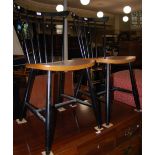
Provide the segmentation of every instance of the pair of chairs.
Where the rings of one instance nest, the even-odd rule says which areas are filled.
[[[40,119],[45,123],[45,150],[44,154],[48,155],[53,153],[51,151],[51,146],[53,138],[52,131],[55,127],[52,122],[55,120],[54,114],[56,109],[70,104],[74,104],[79,103],[90,107],[93,109],[99,131],[102,127],[102,122],[100,104],[97,99],[92,82],[90,74],[90,70],[96,63],[104,63],[107,65],[106,70],[107,70],[106,87],[106,124],[108,127],[110,120],[110,64],[129,63],[131,71],[131,77],[133,85],[134,94],[137,108],[139,110],[140,108],[137,97],[137,92],[134,86],[134,79],[133,74],[130,63],[135,60],[135,57],[109,57],[101,58],[87,57],[85,52],[81,52],[83,58],[74,60],[63,60],[63,54],[64,50],[62,45],[62,57],[61,61],[54,61],[53,39],[54,21],[59,22],[63,21],[69,15],[68,11],[53,13],[42,13],[38,16],[36,12],[30,11],[21,8],[16,10],[17,18],[14,24],[21,44],[23,48],[24,54],[27,60],[26,68],[29,68],[29,73],[27,85],[23,102],[23,107],[21,111],[21,116],[19,120],[22,121],[25,109],[29,109],[33,113]],[[39,109],[31,104],[29,100],[30,100],[31,88],[32,88],[35,77],[41,74],[47,74],[47,80],[46,103],[45,108]],[[63,93],[63,73],[69,71],[77,71],[77,70],[81,71],[81,77],[75,89],[74,96],[68,96]],[[80,87],[83,74],[86,74],[90,95],[91,103],[83,101],[77,98]],[[56,72],[60,72],[59,92],[58,99],[56,103],[52,103],[52,77]],[[68,100],[64,102],[62,98],[67,98]],[[85,42],[87,42],[87,38],[85,38]],[[86,51],[89,52],[89,49]],[[62,43],[63,46],[63,40]]]

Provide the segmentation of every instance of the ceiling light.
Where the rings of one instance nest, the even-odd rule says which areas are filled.
[[[90,0],[80,0],[81,4],[84,5],[88,5],[90,2]]]
[[[130,6],[126,6],[123,8],[123,12],[127,14],[131,12],[131,7]]]
[[[63,5],[60,4],[56,6],[57,13],[58,12],[62,12],[64,9]]]
[[[20,6],[17,6],[17,9],[20,10]]]
[[[37,12],[35,13],[39,16],[41,16],[41,12]]]
[[[104,14],[102,11],[98,11],[97,13],[97,17],[100,18],[101,18],[105,15]]]
[[[129,20],[128,16],[123,16],[123,21],[126,22]]]

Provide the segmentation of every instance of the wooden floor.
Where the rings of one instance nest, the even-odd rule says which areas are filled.
[[[130,117],[134,117],[135,115],[139,115],[139,113],[135,112],[132,107],[130,107],[124,104],[118,103],[113,103],[112,108],[111,122],[115,125],[109,129],[104,129],[100,135],[96,134],[94,129],[95,123],[95,119],[91,108],[82,105],[78,105],[76,108],[67,107],[67,110],[62,112],[58,112],[56,130],[54,138],[54,142],[52,146],[52,151],[53,151],[55,155],[80,155],[77,150],[76,146],[86,142],[88,140],[93,138],[94,137],[100,137],[106,132],[117,126],[120,122],[125,121]],[[13,154],[16,155],[41,155],[41,152],[44,151],[44,124],[34,116],[30,116],[32,117],[27,118],[28,123],[20,125],[18,125],[14,120],[13,141]],[[104,121],[104,112],[101,113],[103,113],[103,123]],[[103,110],[104,111],[104,108],[102,108]]]

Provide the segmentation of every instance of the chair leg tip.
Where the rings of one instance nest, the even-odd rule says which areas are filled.
[[[94,133],[99,134],[100,134],[103,129],[104,128],[98,128],[100,127],[96,126],[94,128],[96,132]]]
[[[102,126],[106,128],[109,128],[113,126],[112,122],[111,124],[110,122],[108,126],[105,122]]]
[[[44,151],[43,150],[42,155],[46,155],[46,152]],[[51,150],[49,155],[54,155],[54,154]]]
[[[23,124],[27,123],[27,120],[23,118],[22,120],[18,119],[16,119],[17,124]]]
[[[60,113],[61,112],[66,111],[66,109],[62,107],[61,107],[57,109]]]

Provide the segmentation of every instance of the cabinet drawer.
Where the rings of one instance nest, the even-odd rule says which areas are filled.
[[[139,135],[141,132],[141,119],[140,119],[134,118],[136,119],[132,119],[127,122],[124,122],[126,123],[118,128],[117,129],[116,141],[116,145],[120,145],[120,144],[134,136]]]
[[[139,136],[136,136],[132,137],[132,138],[121,145],[120,145],[115,149],[111,152],[106,155],[141,155],[142,153],[142,148],[141,137]]]

